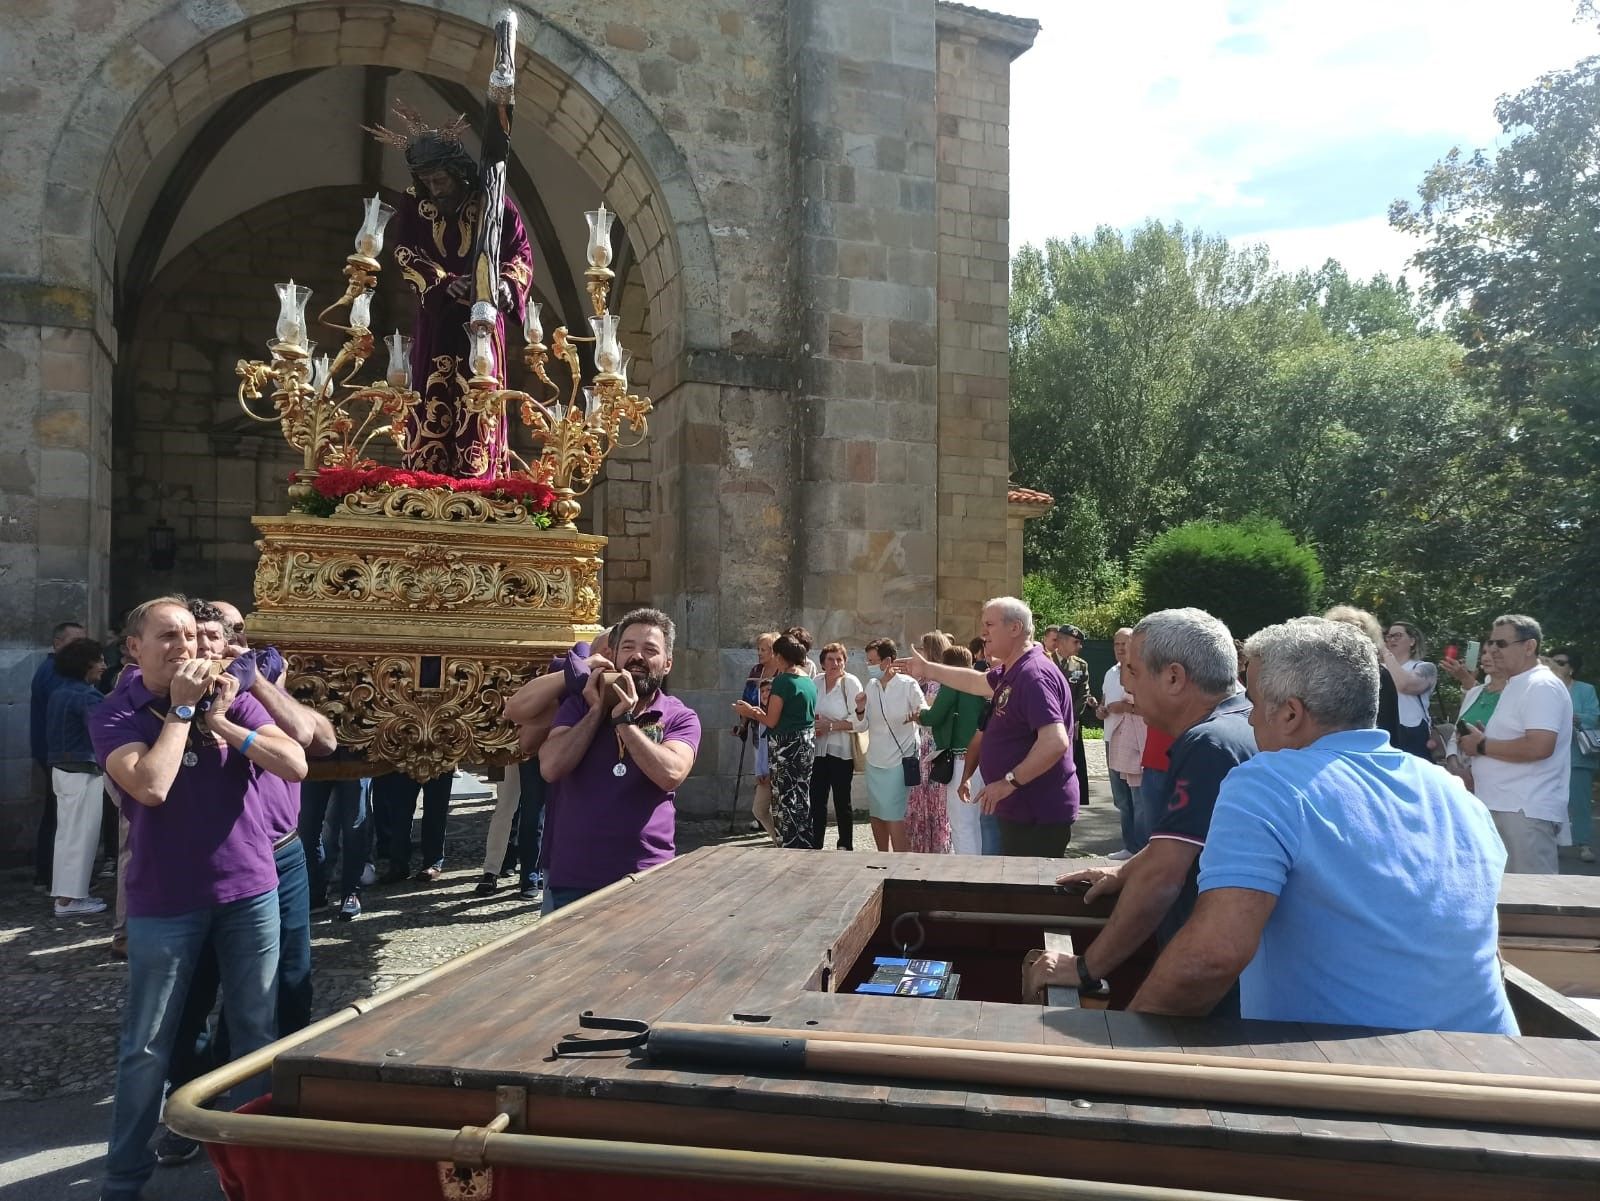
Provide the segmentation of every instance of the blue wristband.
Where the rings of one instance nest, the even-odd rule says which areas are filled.
[[[246,754],[251,744],[257,736],[258,731],[252,730],[242,742],[239,748],[239,754]]]

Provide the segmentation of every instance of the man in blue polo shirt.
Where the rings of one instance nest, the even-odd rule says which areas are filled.
[[[1249,722],[1250,704],[1237,687],[1237,652],[1228,627],[1207,612],[1187,607],[1150,614],[1134,628],[1122,681],[1149,725],[1173,737],[1164,784],[1164,799],[1145,847],[1114,870],[1091,869],[1062,875],[1059,884],[1088,884],[1087,899],[1116,894],[1118,901],[1108,923],[1081,956],[1048,952],[1028,967],[1027,990],[1035,994],[1049,984],[1076,985],[1085,996],[1101,997],[1110,994],[1106,978],[1153,936],[1163,947],[1187,921],[1196,901],[1199,857],[1208,840],[1214,805],[1223,779],[1256,750]],[[1237,997],[1230,993],[1215,999],[1218,1017],[1236,1013]]]
[[[1262,752],[1224,780],[1200,866],[1201,896],[1192,918],[1154,966],[1131,1008],[1170,1014],[1199,1014],[1239,980],[1244,1018],[1398,1028],[1517,1034],[1499,966],[1496,903],[1506,854],[1485,809],[1449,772],[1393,747],[1376,724],[1379,669],[1373,644],[1358,629],[1319,618],[1303,618],[1258,632],[1246,645],[1253,726]]]

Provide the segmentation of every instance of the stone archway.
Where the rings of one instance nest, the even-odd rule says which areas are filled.
[[[256,14],[240,22],[235,5],[174,4],[148,21],[101,63],[85,84],[50,158],[44,186],[50,202],[42,235],[42,277],[46,283],[78,293],[93,306],[96,329],[106,347],[114,347],[110,318],[115,294],[115,248],[132,191],[163,147],[188,123],[245,85],[306,68],[335,65],[402,67],[477,89],[488,75],[493,33],[476,19],[482,5],[448,0],[437,7],[258,3]],[[716,261],[703,205],[682,153],[646,105],[602,57],[549,20],[524,11],[520,30],[519,97],[524,119],[544,119],[551,134],[599,183],[630,231],[655,321],[653,356],[664,362],[689,349],[714,349],[721,344]]]

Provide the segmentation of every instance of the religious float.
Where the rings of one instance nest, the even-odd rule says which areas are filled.
[[[417,185],[407,197],[392,255],[420,299],[414,334],[384,337],[388,365],[383,380],[365,385],[355,380],[377,349],[371,300],[394,207],[370,198],[343,271],[347,287],[316,319],[343,340],[334,356],[316,355],[306,316],[311,290],[291,280],[278,286],[280,311],[268,361],[240,360],[239,401],[251,418],[276,425],[304,460],[288,488],[290,514],[255,518],[260,538],[250,638],[284,651],[289,691],[330,718],[347,757],[316,770],[366,775],[392,768],[424,781],[464,764],[497,765],[515,759],[516,733],[501,717],[504,699],[558,651],[599,630],[603,539],[575,529],[581,501],[613,450],[646,438],[651,401],[630,392],[616,313],[609,310],[612,215],[602,206],[587,215],[591,332],[583,337],[557,327],[546,344],[539,304],[527,299],[532,260],[516,209],[504,197],[514,92],[515,21],[500,22],[480,164],[465,156],[460,123],[434,130],[401,104],[402,131],[372,130],[382,141],[404,148]],[[520,315],[533,393],[507,388],[505,324]],[[513,416],[532,432],[536,453],[525,459],[512,450],[507,431]],[[380,466],[370,452],[389,443],[401,452],[400,468]],[[457,189],[454,202],[424,189],[428,176]],[[586,385],[580,347],[589,349],[594,372]]]
[[[1114,974],[1108,1010],[1084,1008],[1072,990],[1052,990],[1046,1005],[1023,1003],[1020,969],[1030,949],[1091,943],[1111,908],[1053,885],[1060,864],[1049,860],[716,848],[700,851],[604,890],[382,996],[360,1003],[183,1089],[168,1105],[169,1124],[209,1143],[232,1201],[314,1195],[401,1200],[468,1197],[510,1199],[896,1197],[1106,1199],[1298,1198],[1306,1201],[1593,1198],[1600,1175],[1600,1022],[1593,1011],[1513,965],[1531,953],[1559,962],[1530,965],[1600,997],[1600,879],[1508,876],[1499,905],[1508,983],[1521,1037],[1167,1018],[1122,1012],[1154,957],[1153,945]],[[270,1068],[271,1097],[235,1115],[195,1107],[235,1082]],[[873,987],[885,958],[914,958],[913,972],[960,978],[955,988]]]

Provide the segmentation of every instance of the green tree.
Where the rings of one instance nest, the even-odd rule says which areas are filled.
[[[1427,274],[1429,299],[1449,309],[1448,326],[1466,347],[1466,360],[1497,404],[1473,464],[1473,494],[1460,515],[1472,524],[1480,545],[1479,572],[1509,601],[1538,613],[1555,627],[1582,633],[1600,628],[1600,596],[1589,585],[1600,565],[1600,301],[1600,57],[1591,57],[1500,100],[1495,114],[1506,136],[1495,153],[1453,150],[1427,173],[1415,203],[1398,202],[1391,208],[1391,222],[1427,243],[1414,260]]]

